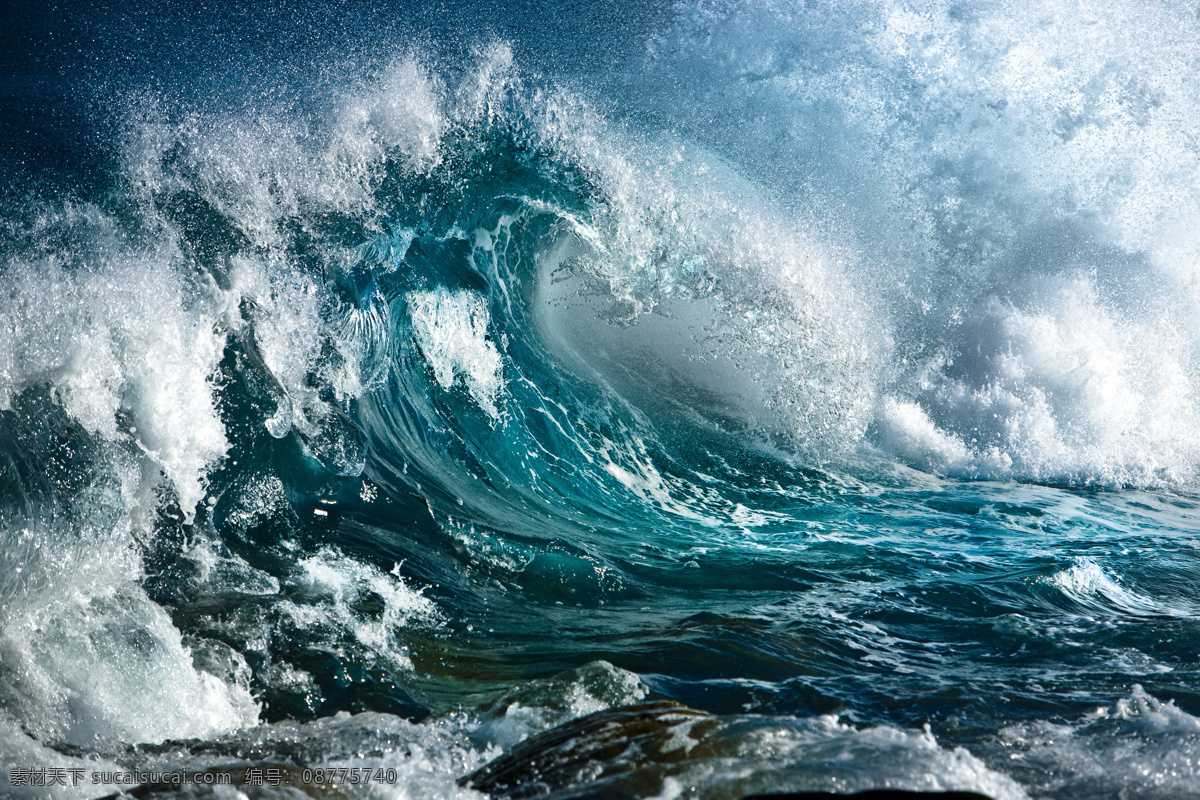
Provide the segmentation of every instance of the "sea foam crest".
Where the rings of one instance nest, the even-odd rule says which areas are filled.
[[[1115,614],[1139,617],[1167,617],[1190,618],[1195,614],[1185,609],[1175,608],[1124,586],[1092,559],[1081,559],[1070,568],[1055,574],[1048,580],[1067,596],[1094,613],[1110,615]]]
[[[290,246],[287,223],[313,214],[344,213],[371,221],[378,213],[374,194],[389,160],[402,162],[407,169],[424,170],[437,163],[439,138],[445,124],[440,85],[414,57],[403,57],[391,61],[381,72],[341,93],[314,133],[306,123],[290,115],[267,110],[236,113],[187,113],[178,121],[164,122],[156,108],[138,109],[151,119],[133,124],[123,153],[129,185],[134,194],[152,203],[185,192],[193,192],[254,245],[277,252]]]

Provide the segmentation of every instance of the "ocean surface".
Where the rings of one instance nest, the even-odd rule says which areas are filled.
[[[118,791],[121,773],[274,769],[319,795],[382,798],[634,798],[736,800],[755,791],[972,790],[998,800],[1200,797],[1200,9],[1189,2],[686,0],[679,2],[412,2],[115,4],[104,1],[4,9],[0,76],[0,797],[98,798]],[[579,723],[539,780],[531,766],[502,792],[477,780],[492,759],[549,746],[554,726],[632,704],[636,710]],[[233,787],[178,786],[153,797],[233,798]],[[242,780],[249,798],[299,797],[296,787]],[[336,771],[366,768],[378,779],[331,788]],[[45,787],[23,770],[66,777]]]

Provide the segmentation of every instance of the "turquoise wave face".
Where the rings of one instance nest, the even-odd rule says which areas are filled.
[[[5,155],[0,280],[0,782],[13,797],[45,796],[22,769],[77,769],[81,782],[52,790],[64,797],[104,797],[120,772],[224,774],[251,794],[253,768],[312,787],[382,771],[352,796],[740,797],[768,791],[971,790],[993,798],[1192,797],[1197,775],[1198,348],[1195,15],[1173,7],[1088,8],[765,2],[489,11],[468,5],[211,12],[180,8],[102,16],[66,8],[60,48],[9,47],[0,122],[17,133]],[[59,31],[30,11],[17,29]],[[21,108],[47,124],[21,134]]]

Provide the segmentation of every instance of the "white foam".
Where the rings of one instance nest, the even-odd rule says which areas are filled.
[[[411,669],[411,660],[403,640],[403,630],[410,625],[434,626],[441,620],[435,603],[409,587],[399,576],[399,566],[390,574],[324,547],[316,555],[300,560],[299,565],[304,571],[300,581],[318,595],[319,602],[300,605],[287,600],[280,608],[311,637],[331,636],[335,637],[347,631],[373,658],[382,658],[398,668]],[[365,601],[381,604],[375,613],[364,613],[357,608]]]
[[[1021,770],[1036,793],[1066,796],[1103,796],[1120,795],[1164,800],[1194,796],[1200,781],[1200,720],[1176,707],[1173,702],[1162,702],[1134,684],[1129,696],[1071,723],[1051,722],[1023,723],[1004,728],[997,738],[1013,768]]]
[[[134,542],[146,539],[165,500],[175,500],[187,523],[206,494],[207,472],[224,458],[228,445],[217,407],[214,375],[225,345],[221,299],[176,270],[183,257],[169,235],[135,247],[121,236],[115,223],[95,207],[68,204],[40,210],[21,231],[22,246],[0,275],[0,404],[18,414],[27,413],[22,393],[47,394],[57,404],[15,424],[37,430],[61,416],[63,425],[76,425],[68,451],[28,453],[31,458],[60,461],[53,487],[28,499],[22,514],[7,516],[0,531],[0,559],[8,563],[0,594],[4,705],[40,740],[93,746],[98,740],[157,741],[180,736],[208,736],[257,722],[257,708],[247,689],[197,669],[165,611],[150,601],[138,583],[143,574]]]
[[[962,326],[956,358],[925,375],[914,403],[888,398],[878,423],[880,442],[914,464],[961,476],[1111,483],[1186,482],[1194,478],[1200,455],[1195,392],[1185,366],[1188,362],[1187,346],[1173,330],[1162,331],[1137,318],[1123,318],[1099,300],[1091,280],[1078,276],[1055,276],[1038,282],[1038,297],[1021,308],[991,297]]]
[[[495,344],[488,336],[490,320],[485,299],[479,294],[464,290],[452,292],[442,287],[430,291],[410,293],[406,298],[416,340],[438,383],[445,390],[450,391],[460,378],[475,402],[493,418],[498,418],[499,412],[496,403],[503,386],[502,362]]]
[[[310,213],[346,213],[371,218],[377,211],[372,193],[390,157],[415,170],[428,169],[437,163],[440,134],[444,124],[440,87],[423,66],[412,57],[398,57],[378,73],[342,92],[317,133],[287,113],[187,113],[177,122],[144,122],[133,125],[124,151],[126,172],[145,200],[165,199],[182,190],[192,190],[257,246],[279,253],[288,246],[287,222]],[[139,112],[155,117],[155,108],[144,108]]]
[[[15,395],[30,387],[48,383],[69,415],[87,430],[109,442],[133,446],[169,481],[187,518],[203,497],[207,470],[224,456],[227,446],[224,427],[217,413],[212,377],[224,349],[224,336],[215,329],[217,319],[172,269],[178,254],[169,244],[154,252],[131,252],[116,241],[109,222],[97,208],[69,206],[47,213],[41,225],[70,229],[92,251],[81,254],[57,253],[38,259],[16,259],[5,266],[0,303],[0,407],[9,408]]]
[[[13,800],[83,800],[97,796],[96,785],[92,783],[94,773],[107,770],[118,770],[118,766],[106,759],[70,757],[44,746],[27,735],[16,722],[0,718],[0,792]],[[12,770],[34,770],[58,769],[52,786],[33,785],[32,777],[27,781],[18,778],[18,784],[14,786]]]
[[[135,583],[86,594],[73,587],[60,587],[62,598],[27,611],[6,624],[0,642],[9,678],[3,688],[6,708],[17,714],[28,731],[42,741],[95,746],[107,740],[156,743],[171,738],[211,736],[257,723],[258,708],[245,687],[225,684],[217,677],[197,669],[165,611],[147,598]]]
[[[256,724],[258,707],[250,695],[246,676],[214,675],[198,667],[164,609],[151,601],[138,583],[142,575],[128,518],[114,522],[101,514],[69,521],[62,517],[51,523],[29,523],[22,529],[6,528],[0,532],[5,562],[12,559],[0,596],[3,619],[0,636],[0,704],[40,741],[94,747],[110,742],[159,742],[169,738],[205,737]],[[232,570],[223,563],[213,563],[209,578],[221,577],[227,589],[262,594],[262,587],[235,562]]]

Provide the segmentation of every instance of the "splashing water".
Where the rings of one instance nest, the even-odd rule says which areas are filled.
[[[483,797],[463,778],[556,741],[549,729],[644,743],[572,773],[563,760],[544,795],[735,798],[767,791],[968,790],[999,798],[1198,798],[1196,669],[1200,450],[1200,114],[1200,17],[1183,4],[707,2],[498,8],[458,2],[236,10],[20,11],[3,57],[0,255],[0,791],[15,797],[101,798],[119,771],[201,771],[382,769],[364,796]],[[19,779],[24,767],[75,770],[75,785],[38,787]]]

